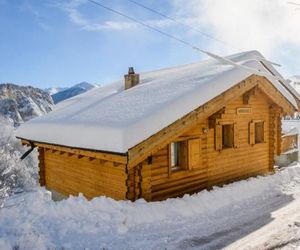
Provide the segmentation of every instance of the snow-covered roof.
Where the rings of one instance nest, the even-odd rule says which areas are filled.
[[[18,137],[30,140],[73,147],[124,153],[134,146],[220,94],[238,83],[253,74],[239,67],[223,64],[213,58],[205,61],[140,74],[140,84],[134,87],[124,91],[124,79],[95,89],[58,104],[56,109],[48,114],[30,121],[22,125],[17,132]],[[263,57],[258,51],[250,51],[229,56],[227,58],[241,65],[261,70],[269,73],[260,61]],[[286,98],[291,104],[297,107],[295,99],[280,82],[271,77],[270,81]],[[264,61],[265,65],[281,78],[279,74],[268,62]]]

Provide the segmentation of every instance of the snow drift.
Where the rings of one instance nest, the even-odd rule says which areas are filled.
[[[176,248],[174,244],[187,237],[196,234],[205,235],[224,227],[229,231],[237,223],[241,223],[245,220],[258,220],[251,217],[265,214],[268,216],[270,209],[276,209],[279,203],[290,202],[286,195],[291,187],[299,185],[300,181],[300,164],[278,172],[271,176],[253,178],[228,185],[222,188],[214,188],[211,192],[204,191],[191,196],[186,194],[183,198],[171,199],[160,202],[147,202],[140,200],[135,202],[125,201],[117,201],[104,197],[95,198],[89,202],[82,196],[69,198],[60,202],[51,201],[50,193],[41,188],[22,194],[13,196],[6,200],[4,206],[0,211],[0,248],[41,249],[103,249],[150,249]]]

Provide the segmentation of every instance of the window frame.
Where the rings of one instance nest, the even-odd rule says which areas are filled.
[[[185,143],[187,144],[187,140],[178,140],[176,141],[172,141],[169,145],[169,164],[170,172],[174,173],[179,171],[183,171],[188,169],[188,153],[189,152],[185,152],[186,158],[184,161],[186,162],[186,166],[180,166],[179,164],[180,160],[179,158],[180,154],[178,154],[179,149],[177,145],[177,156],[178,166],[173,166],[172,161],[173,161],[172,156],[172,144],[177,143],[175,144],[181,143]],[[186,147],[186,151],[188,150],[187,146]]]
[[[239,147],[239,131],[238,127],[237,122],[233,120],[226,121],[218,120],[217,118],[215,125],[215,149],[216,150],[221,152],[223,150],[231,150]],[[231,128],[233,129],[232,134],[232,147],[224,147],[223,144],[223,126],[227,126],[225,125],[230,125],[234,126]]]
[[[192,165],[191,157],[190,152],[191,154],[190,148],[191,144],[193,140],[200,140],[198,141],[199,149],[198,154],[200,155],[199,158],[199,166],[196,167],[199,168],[200,168],[201,162],[200,158],[201,156],[201,140],[200,136],[198,137],[180,138],[180,139],[172,141],[168,146],[168,150],[169,160],[168,159],[169,165],[169,177],[172,175],[176,175],[176,173],[179,173],[193,171],[194,169]],[[172,144],[175,143],[181,143],[179,142],[184,142],[186,143],[185,147],[186,147],[185,151],[186,149],[185,155],[186,159],[184,160],[185,164],[184,166],[178,166],[178,168],[176,170],[172,164]]]
[[[229,123],[231,124],[224,124],[220,125],[222,126],[222,150],[227,149],[235,148],[234,147],[234,123]],[[227,139],[225,137],[225,128],[228,127],[230,128],[228,129],[233,131],[229,133],[231,134],[227,136]],[[228,144],[230,144],[230,146],[227,146],[225,142],[227,142],[228,140]],[[228,132],[227,130],[226,128],[226,132]]]

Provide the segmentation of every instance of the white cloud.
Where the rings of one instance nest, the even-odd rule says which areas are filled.
[[[173,0],[174,7],[174,11],[182,15],[192,16],[196,18],[199,29],[209,30],[211,34],[219,39],[228,43],[231,47],[226,47],[213,40],[208,44],[207,48],[219,53],[230,53],[239,50],[250,50],[255,49],[260,51],[268,57],[274,58],[277,60],[285,60],[287,55],[296,50],[300,51],[300,11],[296,11],[294,6],[290,5],[284,0],[196,0],[184,1],[186,0]],[[295,54],[292,61],[300,66],[300,60]]]
[[[35,21],[38,26],[42,29],[46,31],[50,29],[50,26],[47,24],[46,23],[43,18],[40,14],[38,10],[31,5],[26,2],[24,4],[19,6],[19,9],[22,11],[27,12],[33,15]],[[0,4],[1,4],[1,0],[0,0]]]
[[[290,5],[284,0],[188,0],[169,0],[173,8],[173,12],[171,16],[176,17],[179,21],[187,24],[193,27],[184,29],[185,33],[173,34],[188,41],[200,37],[206,36],[205,42],[201,46],[202,49],[206,49],[219,54],[230,54],[238,51],[253,50],[258,50],[272,60],[281,63],[288,63],[289,68],[284,68],[285,73],[290,74],[295,74],[300,72],[292,72],[299,69],[294,65],[300,65],[300,57],[295,56],[295,53],[300,53],[300,11],[296,11],[297,6]],[[111,20],[101,21],[90,18],[81,11],[81,7],[85,4],[87,4],[87,0],[70,0],[70,2],[55,4],[67,14],[71,22],[79,26],[82,30],[91,31],[98,31],[111,30],[120,31],[139,28],[139,24],[127,20],[123,21],[115,21]],[[161,19],[154,19],[143,21],[147,24],[159,28],[179,28],[177,23],[162,17]],[[216,38],[216,39],[208,39],[206,33]],[[217,39],[222,41],[225,43],[220,43]],[[200,36],[201,30],[204,34]],[[135,17],[139,20],[143,18]],[[200,32],[195,32],[196,28]]]
[[[82,30],[91,31],[96,31],[113,30],[118,31],[132,29],[140,28],[141,25],[132,21],[115,21],[109,20],[101,22],[87,18],[80,10],[81,6],[89,3],[85,0],[72,0],[67,3],[56,3],[54,6],[58,7],[65,12],[68,16],[71,22],[79,26]],[[154,19],[142,21],[148,25],[154,26],[157,28],[166,28],[177,25],[173,21],[163,18],[165,19]],[[183,18],[179,21],[187,23],[187,22],[192,23],[194,20],[190,18]],[[130,16],[130,13],[124,13]],[[133,17],[138,19],[138,17]]]

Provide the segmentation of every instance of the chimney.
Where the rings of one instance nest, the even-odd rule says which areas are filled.
[[[138,83],[139,85],[139,74],[135,74],[134,69],[133,67],[129,67],[128,72],[128,74],[124,75],[125,79],[125,90],[133,87],[137,85]]]

